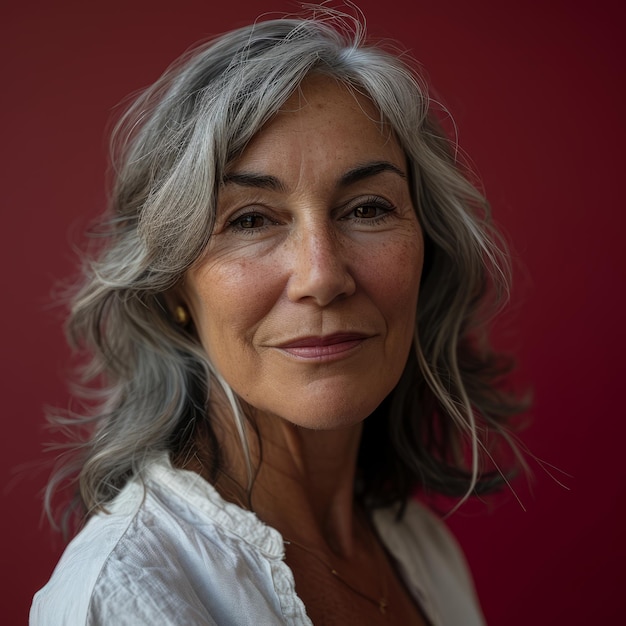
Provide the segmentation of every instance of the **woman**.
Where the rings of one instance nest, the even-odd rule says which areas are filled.
[[[136,100],[115,130],[116,177],[111,206],[83,285],[74,297],[69,329],[71,340],[92,355],[84,374],[102,390],[83,417],[72,417],[77,427],[88,425],[89,436],[53,478],[49,493],[68,478],[79,486],[78,506],[87,523],[67,549],[49,583],[35,596],[31,624],[481,624],[482,618],[462,556],[442,522],[410,498],[415,491],[464,497],[496,488],[503,481],[493,467],[494,441],[506,440],[505,423],[517,407],[495,387],[504,367],[486,347],[482,323],[488,297],[505,286],[506,263],[489,225],[486,203],[464,176],[431,110],[425,87],[403,60],[365,43],[362,26],[330,12],[308,18],[266,21],[226,34],[187,54]]]

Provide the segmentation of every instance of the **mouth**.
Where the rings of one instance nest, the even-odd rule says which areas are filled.
[[[350,332],[348,333],[335,333],[330,335],[320,336],[310,336],[293,339],[277,346],[278,349],[291,355],[302,359],[325,360],[330,360],[334,357],[343,356],[348,356],[345,354],[360,347],[362,343],[368,339],[369,335],[358,333]]]

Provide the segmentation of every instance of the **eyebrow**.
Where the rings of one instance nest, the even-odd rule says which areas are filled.
[[[371,177],[383,172],[391,172],[400,176],[401,178],[406,179],[406,174],[400,169],[392,163],[385,161],[375,161],[354,168],[345,173],[341,178],[339,182],[340,186],[348,186],[363,179]]]
[[[338,186],[345,187],[367,178],[372,177],[384,172],[392,172],[404,179],[408,178],[400,168],[389,162],[385,161],[374,161],[356,167],[343,174],[339,180]],[[221,182],[225,185],[233,184],[248,187],[266,189],[272,191],[285,191],[283,183],[276,177],[269,175],[265,175],[247,172],[226,174]]]
[[[284,191],[284,186],[278,178],[270,175],[264,175],[252,173],[243,172],[239,173],[226,174],[222,180],[223,185],[234,184],[246,187],[260,188],[275,191]]]

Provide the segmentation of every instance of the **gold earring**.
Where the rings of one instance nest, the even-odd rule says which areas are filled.
[[[179,326],[185,326],[189,321],[189,314],[186,308],[181,305],[177,305],[174,309],[173,313],[174,319]]]

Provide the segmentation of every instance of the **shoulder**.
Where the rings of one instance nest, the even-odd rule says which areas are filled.
[[[49,581],[34,597],[30,615],[30,623],[39,626],[48,626],[66,624],[74,626],[92,623],[90,616],[102,590],[110,586],[110,569],[118,554],[137,544],[137,528],[145,498],[142,487],[137,483],[130,483],[111,505],[109,510],[95,514],[67,546]]]
[[[461,548],[449,529],[442,520],[420,503],[410,501],[402,518],[398,520],[395,509],[385,509],[374,512],[374,522],[383,542],[396,561],[401,574],[434,623],[469,626],[483,624],[484,622],[475,591],[473,581]]]
[[[213,488],[196,475],[162,464],[151,468],[143,483],[136,481],[128,484],[112,504],[109,514],[95,515],[67,548],[48,584],[36,594],[31,611],[31,626],[96,626],[102,624],[130,625],[233,624],[253,606],[279,624],[284,607],[283,597],[274,590],[274,581],[285,577],[282,560],[283,544],[277,532],[263,526],[254,515],[220,499]]]

